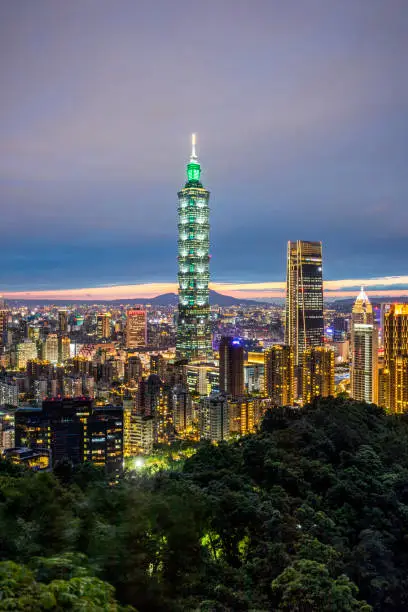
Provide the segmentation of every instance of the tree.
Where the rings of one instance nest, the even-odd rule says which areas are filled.
[[[358,601],[355,597],[358,592],[357,586],[349,580],[348,576],[342,575],[335,579],[331,578],[326,565],[309,560],[299,560],[282,572],[272,583],[272,591],[276,599],[277,610],[291,612],[369,612],[372,608],[365,602]]]

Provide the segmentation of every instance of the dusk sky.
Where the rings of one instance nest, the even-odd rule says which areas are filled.
[[[408,0],[399,0],[129,0],[7,0],[0,3],[0,195],[2,239],[1,293],[61,290],[155,282],[153,294],[171,288],[177,277],[177,191],[183,186],[191,132],[197,132],[203,183],[211,192],[211,274],[219,289],[246,286],[262,293],[261,283],[283,283],[287,239],[322,240],[326,280],[359,279],[333,287],[352,288],[364,279],[380,279],[370,284],[406,290],[408,277],[382,282],[381,278],[408,274]]]

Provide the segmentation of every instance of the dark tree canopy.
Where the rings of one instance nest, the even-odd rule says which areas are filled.
[[[112,610],[135,609],[141,612],[224,611],[385,612],[408,611],[408,416],[388,416],[379,408],[341,398],[320,399],[303,409],[276,409],[267,413],[259,433],[220,445],[200,444],[195,455],[185,461],[183,470],[162,472],[153,475],[127,474],[115,488],[105,482],[103,473],[87,465],[76,468],[61,462],[54,474],[36,474],[0,461],[0,610]]]

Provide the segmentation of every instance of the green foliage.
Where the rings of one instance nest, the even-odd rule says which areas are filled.
[[[109,486],[102,472],[87,464],[75,469],[62,461],[54,474],[33,473],[0,460],[0,610],[121,610],[120,606],[132,606],[141,612],[230,611],[369,612],[396,612],[408,610],[408,416],[388,416],[378,407],[339,398],[320,399],[301,410],[286,408],[269,410],[259,432],[227,444],[199,443],[194,455],[181,444],[169,450],[179,469],[154,473],[128,472],[117,486]]]
[[[311,612],[315,611],[324,612],[369,612],[372,608],[364,602],[360,602],[355,599],[358,589],[344,574],[335,579],[331,578],[328,570],[325,564],[310,560],[299,560],[282,572],[272,583],[272,592],[278,595],[279,604],[276,610],[291,612]]]
[[[54,580],[48,584],[37,581],[33,572],[23,566],[10,561],[0,562],[0,610],[18,610],[22,612],[59,611],[69,610],[73,612],[78,612],[82,611],[93,612],[103,611],[108,612],[131,612],[132,608],[124,608],[118,604],[114,597],[114,588],[109,584],[94,577],[85,576],[72,578],[68,580]]]

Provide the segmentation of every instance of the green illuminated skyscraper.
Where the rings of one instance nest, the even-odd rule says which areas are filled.
[[[187,181],[183,189],[179,191],[178,224],[179,237],[178,242],[178,264],[179,300],[176,356],[180,359],[197,360],[207,361],[212,358],[212,348],[210,322],[209,291],[208,285],[209,281],[209,192],[205,189],[200,181],[201,168],[195,150],[195,133],[192,137],[192,150],[190,161],[187,166]]]

